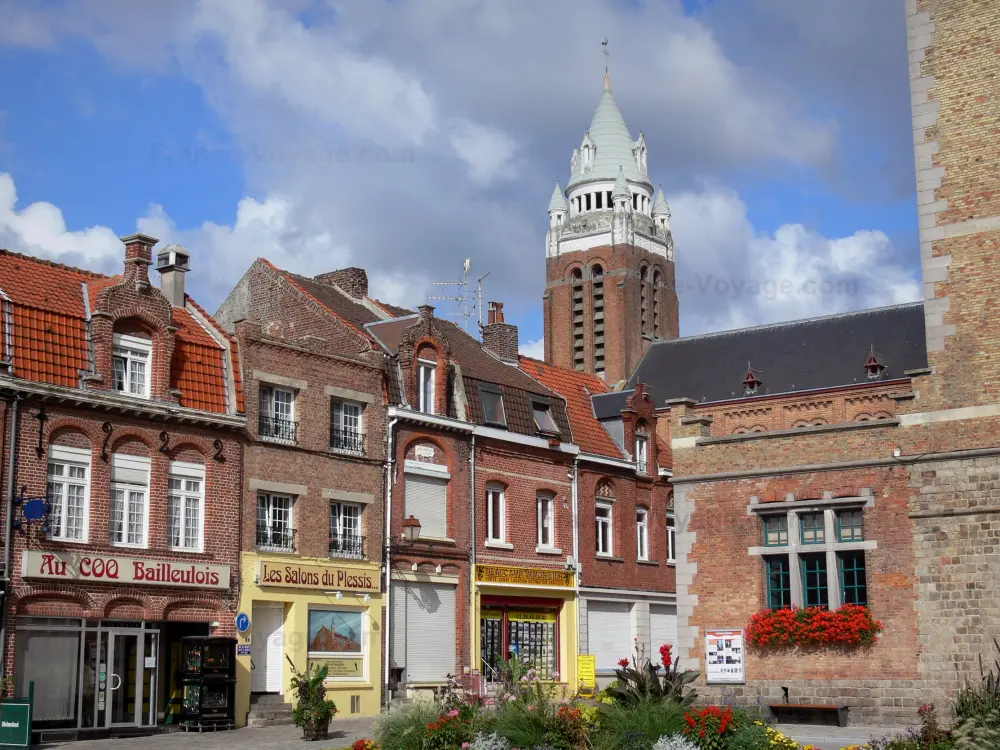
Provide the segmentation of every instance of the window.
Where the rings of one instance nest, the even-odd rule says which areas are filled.
[[[337,676],[327,677],[331,681],[356,681],[366,679],[367,673],[367,634],[365,630],[365,615],[361,610],[319,609],[310,608],[308,614],[308,658],[334,658],[339,661],[344,672],[338,671]]]
[[[824,608],[828,606],[827,571],[825,554],[801,555],[804,601],[806,607],[820,607]]]
[[[542,433],[558,435],[560,431],[551,414],[551,408],[549,404],[543,402],[533,401],[532,405],[534,421],[538,431]]]
[[[491,485],[487,487],[487,540],[501,543],[505,543],[505,527],[506,523],[505,512],[505,496],[504,487]]]
[[[297,442],[297,424],[294,420],[294,411],[295,393],[291,389],[261,385],[260,393],[259,434],[263,438],[287,442]]]
[[[418,360],[418,408],[420,412],[431,414],[435,414],[435,396],[436,362],[422,360]]]
[[[767,600],[769,609],[777,609],[792,607],[790,567],[788,556],[783,555],[765,558],[767,581]]]
[[[330,505],[330,537],[329,552],[331,557],[363,558],[365,554],[364,547],[365,538],[361,533],[361,522],[362,506],[351,503],[336,503]]]
[[[765,531],[764,542],[765,546],[784,546],[788,545],[788,522],[787,515],[774,515],[763,517]]]
[[[174,549],[199,552],[203,550],[204,493],[205,469],[203,465],[179,462],[172,462],[168,479],[168,530],[169,546]]]
[[[292,516],[293,499],[291,496],[265,493],[259,493],[257,508],[257,547],[261,549],[279,551],[290,551],[294,550]]]
[[[597,546],[597,555],[612,556],[613,550],[612,507],[610,504],[598,503],[596,507],[596,524]]]
[[[490,425],[506,426],[505,414],[502,394],[500,392],[480,386],[479,392],[483,408],[484,422]]]
[[[647,451],[648,437],[642,434],[637,434],[635,440],[635,459],[637,472],[643,474],[647,474]]]
[[[824,514],[821,512],[804,514],[800,514],[801,538],[802,544],[822,544],[825,540],[825,527]]]
[[[60,446],[51,446],[49,450],[47,497],[52,506],[49,518],[50,539],[65,541],[87,541],[89,500],[89,487],[91,451],[87,450]]]
[[[842,601],[845,604],[867,605],[867,594],[865,560],[864,552],[846,552],[838,554],[838,562],[840,569],[840,578]]]
[[[537,497],[537,517],[538,539],[538,547],[553,548],[554,544],[553,516],[554,510],[554,499],[551,495],[545,494],[539,494]]]
[[[593,367],[595,375],[601,378],[605,378],[605,319],[604,300],[603,271],[601,265],[596,265],[591,268],[591,287],[593,326]]]
[[[152,342],[148,339],[115,333],[113,341],[114,390],[148,399],[150,393],[150,383]]]
[[[450,475],[445,465],[418,461],[407,460],[404,465],[405,477],[405,489],[404,514],[414,516],[420,523],[420,538],[448,539],[448,490]]]
[[[339,450],[361,454],[365,454],[364,437],[362,430],[362,404],[348,401],[333,400],[332,405],[331,436],[331,447]]]
[[[141,547],[147,546],[148,505],[148,491],[150,468],[150,458],[119,454],[112,455],[110,519],[110,540],[113,545]]]
[[[648,560],[648,511],[644,508],[638,508],[636,512],[637,542],[637,558],[640,560]]]
[[[674,564],[676,561],[676,527],[675,516],[672,512],[668,512],[666,519],[667,543],[667,560],[668,564]]]
[[[838,537],[840,542],[848,542],[863,541],[864,537],[863,528],[863,511],[860,509],[843,510],[837,514],[838,530]]]

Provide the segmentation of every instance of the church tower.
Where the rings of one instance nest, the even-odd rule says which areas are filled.
[[[612,384],[629,377],[651,341],[678,337],[678,304],[675,286],[674,249],[670,226],[670,211],[661,187],[655,195],[647,170],[647,147],[642,133],[633,141],[612,93],[610,79],[606,74],[603,91],[590,126],[571,158],[571,174],[565,192],[557,181],[549,206],[550,221],[546,239],[546,289],[543,297],[545,353],[547,363],[596,374]]]

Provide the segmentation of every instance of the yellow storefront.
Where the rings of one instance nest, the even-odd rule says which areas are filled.
[[[328,666],[327,691],[338,707],[337,718],[379,714],[381,698],[381,657],[383,596],[380,591],[379,565],[375,563],[301,559],[244,552],[240,614],[237,620],[238,637],[237,658],[237,724],[245,725],[252,694],[281,694],[288,703],[295,702],[289,685],[294,672],[324,664]]]
[[[478,667],[486,683],[495,680],[498,661],[516,654],[522,661],[533,668],[541,679],[562,683],[569,696],[577,690],[578,610],[573,571],[492,565],[476,565],[473,581],[472,654],[478,655]]]

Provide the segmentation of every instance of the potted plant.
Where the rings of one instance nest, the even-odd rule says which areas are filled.
[[[337,710],[334,701],[326,698],[325,680],[328,673],[328,667],[324,665],[313,671],[308,667],[306,673],[296,673],[292,679],[291,686],[296,692],[296,704],[293,711],[294,724],[303,728],[303,739],[308,740],[327,739],[330,719],[336,714]]]

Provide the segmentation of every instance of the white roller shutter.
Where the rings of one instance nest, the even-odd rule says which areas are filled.
[[[393,593],[396,599],[393,605],[393,613],[396,620],[393,635],[393,661],[397,667],[405,667],[401,681],[408,683],[432,683],[445,682],[447,674],[456,674],[456,610],[457,586],[444,584],[408,582],[404,584],[395,584]]]
[[[118,482],[142,485],[148,485],[151,463],[149,457],[141,457],[122,454],[113,454],[112,458],[111,475],[112,482]]]
[[[447,538],[447,495],[448,479],[407,473],[405,484],[405,516],[413,515],[421,524],[420,534],[422,537]]]
[[[659,649],[665,642],[672,645],[675,660],[677,655],[677,623],[676,608],[671,605],[664,605],[650,604],[649,610],[650,614],[650,629],[651,657],[654,661],[659,662]]]
[[[615,669],[619,660],[625,657],[631,657],[633,650],[633,637],[631,632],[630,605],[624,602],[607,602],[589,599],[587,603],[589,653],[596,655],[596,666],[599,671],[606,671]]]

